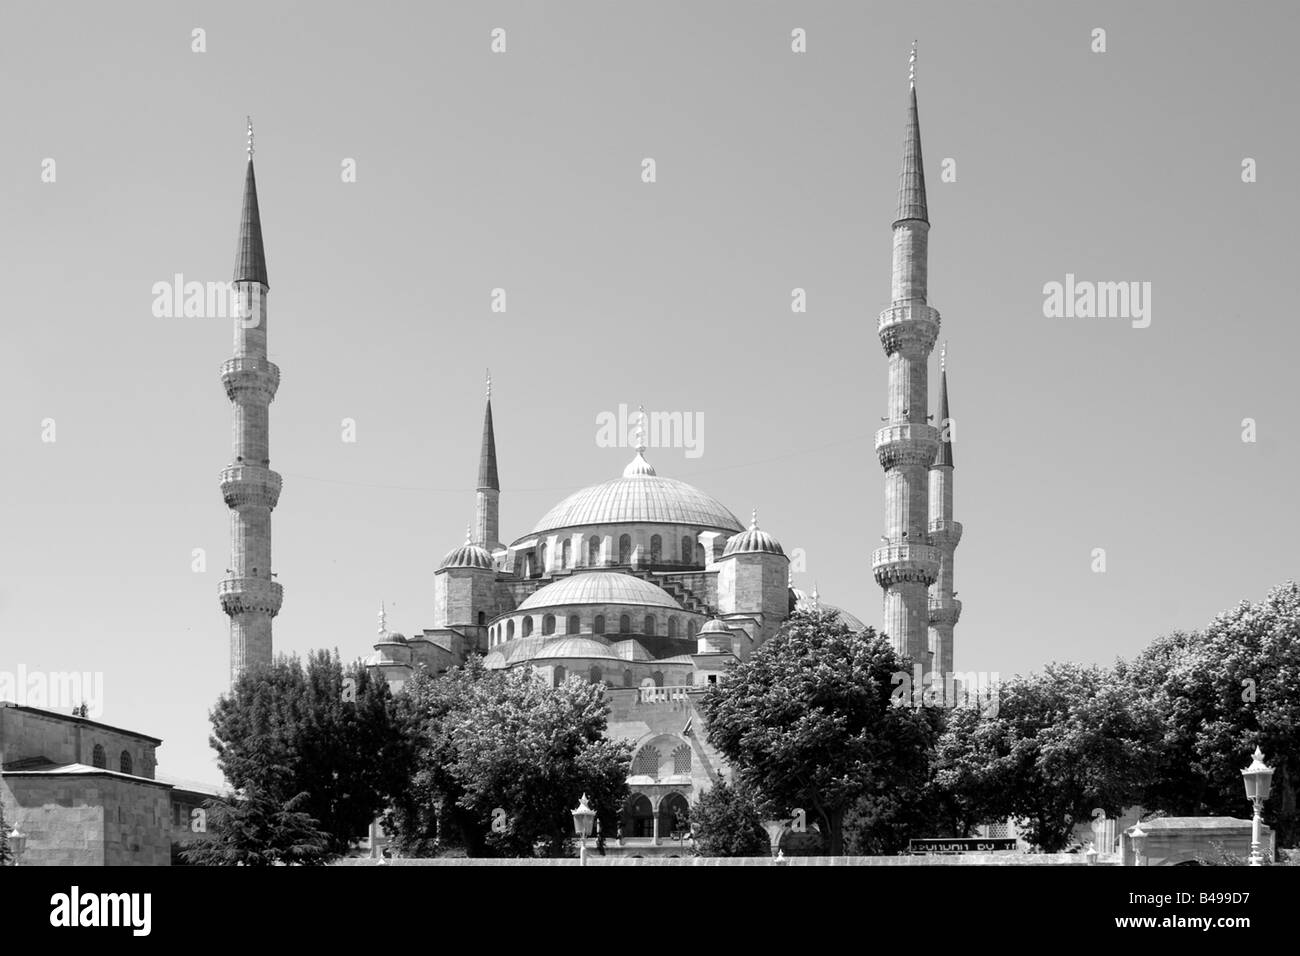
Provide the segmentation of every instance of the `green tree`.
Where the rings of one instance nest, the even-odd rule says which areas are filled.
[[[701,795],[691,808],[690,816],[698,854],[708,857],[738,857],[769,856],[770,843],[753,795],[742,785],[730,785],[724,780],[720,780]]]
[[[254,866],[323,864],[335,855],[331,848],[331,836],[320,828],[318,822],[300,808],[307,802],[306,793],[300,794],[286,801],[254,786],[228,800],[211,800],[206,803],[209,835],[179,851],[186,864],[202,866]]]
[[[394,822],[400,841],[428,838],[432,818],[453,825],[471,855],[533,856],[538,849],[550,856],[569,853],[574,836],[572,810],[585,792],[601,824],[601,839],[614,831],[626,795],[631,746],[605,739],[608,706],[601,687],[573,675],[554,689],[526,668],[490,672],[475,658],[435,679],[423,673],[409,682],[405,690],[416,744],[416,771]]]
[[[999,686],[997,716],[958,709],[952,713],[936,752],[936,785],[942,793],[941,804],[965,826],[1014,816],[1026,840],[1046,852],[1060,851],[1068,844],[1076,823],[1090,819],[1093,808],[1100,807],[1113,815],[1136,802],[1158,728],[1155,710],[1135,692],[1119,671],[1093,666],[1054,663],[1040,675],[1019,676]]]
[[[833,611],[813,608],[797,610],[778,633],[709,689],[701,704],[711,742],[733,767],[736,779],[752,788],[766,816],[787,816],[797,807],[819,822],[833,855],[844,853],[843,824],[845,814],[864,796],[873,795],[880,801],[896,800],[924,781],[941,720],[939,708],[897,706],[892,698],[898,675],[910,673],[910,660],[897,656],[888,640],[869,628],[856,634]]]
[[[1140,798],[1143,806],[1177,815],[1208,815],[1249,816],[1240,775],[1257,745],[1275,771],[1270,799],[1265,804],[1265,819],[1277,832],[1279,845],[1294,845],[1300,837],[1300,820],[1296,805],[1297,776],[1300,772],[1300,602],[1300,587],[1289,581],[1271,591],[1261,604],[1243,603],[1217,616],[1203,632],[1178,632],[1154,641],[1126,670],[1125,675],[1137,695],[1153,703],[1162,729]]]
[[[386,683],[360,664],[343,667],[336,652],[316,651],[309,656],[305,668],[298,658],[281,658],[271,666],[241,675],[229,694],[220,698],[211,715],[213,733],[210,739],[218,757],[218,763],[232,787],[293,805],[311,818],[328,834],[331,852],[340,853],[361,836],[407,780],[412,756],[397,709]]]

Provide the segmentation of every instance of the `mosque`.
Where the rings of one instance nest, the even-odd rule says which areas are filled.
[[[618,849],[667,853],[692,800],[718,780],[726,766],[708,742],[696,704],[706,687],[776,634],[795,608],[822,601],[793,587],[783,547],[753,516],[746,527],[726,506],[699,488],[658,473],[646,455],[643,417],[635,455],[620,475],[576,491],[550,509],[525,533],[503,542],[499,522],[500,485],[489,380],[478,465],[475,524],[433,571],[433,626],[409,637],[388,629],[383,612],[370,666],[398,691],[419,666],[437,674],[480,654],[488,668],[527,668],[554,685],[573,675],[604,685],[610,708],[608,734],[635,744]],[[962,609],[953,589],[953,556],[963,528],[953,518],[953,469],[946,372],[942,359],[938,424],[929,412],[928,362],[939,335],[940,315],[927,301],[929,225],[914,75],[910,87],[893,248],[892,302],[878,317],[878,334],[888,360],[888,414],[874,441],[885,476],[885,534],[872,555],[872,573],[883,592],[882,632],[927,672],[951,673],[953,630]],[[271,569],[271,513],[280,498],[280,476],[269,468],[269,406],[279,384],[279,369],[266,358],[268,277],[253,171],[251,132],[234,282],[252,315],[236,322],[236,354],[222,369],[222,380],[235,412],[235,455],[222,475],[222,493],[232,513],[232,570],[220,589],[221,604],[231,620],[231,676],[271,660],[271,625],[285,594]],[[864,622],[838,607],[843,621],[860,630]]]

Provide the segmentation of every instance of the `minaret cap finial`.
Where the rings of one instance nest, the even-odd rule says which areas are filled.
[[[909,59],[909,84],[911,88],[915,88],[915,66],[917,54],[917,42],[914,38]]]
[[[254,153],[254,130],[250,115],[246,117],[247,123],[247,151],[250,161]]]
[[[485,370],[486,384],[486,397],[490,402],[492,389],[492,380],[490,372],[490,368]]]
[[[638,453],[644,453],[646,449],[645,422],[645,413],[644,406],[639,404],[638,409],[638,423],[635,431],[636,439],[636,449]]]
[[[941,373],[946,372],[946,340],[941,344],[940,355],[940,369]]]

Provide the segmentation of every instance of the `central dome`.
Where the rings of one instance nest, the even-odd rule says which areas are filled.
[[[714,498],[686,483],[656,474],[639,454],[621,477],[582,489],[563,500],[544,515],[533,529],[533,534],[565,528],[605,524],[655,523],[697,526],[733,532],[743,531],[743,526],[729,510]]]
[[[680,606],[667,592],[650,582],[630,575],[617,572],[586,572],[575,574],[543,587],[526,598],[518,607],[519,611],[550,607],[589,604],[607,604],[663,607],[681,610]]]

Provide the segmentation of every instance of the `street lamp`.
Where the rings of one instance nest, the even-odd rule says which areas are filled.
[[[1247,797],[1253,805],[1253,818],[1251,852],[1249,858],[1249,866],[1263,866],[1261,847],[1262,807],[1269,794],[1274,770],[1265,765],[1262,751],[1257,745],[1250,766],[1242,771],[1243,779]]]
[[[586,839],[590,835],[593,821],[596,815],[595,811],[588,806],[586,793],[584,793],[577,808],[572,811],[574,822],[575,831],[580,838],[580,865],[586,866]]]
[[[13,854],[13,865],[18,867],[20,858],[24,850],[28,837],[19,831],[16,825],[8,836],[8,840],[10,848]]]
[[[1141,827],[1139,821],[1130,831],[1130,837],[1133,847],[1135,855],[1134,866],[1144,865],[1142,860],[1148,835]]]

